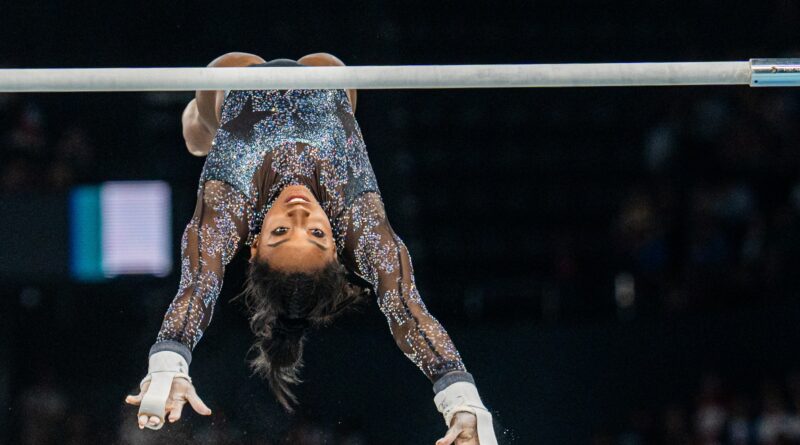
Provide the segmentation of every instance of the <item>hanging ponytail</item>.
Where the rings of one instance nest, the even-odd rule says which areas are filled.
[[[299,375],[302,365],[303,346],[310,329],[326,324],[362,297],[366,291],[349,283],[344,267],[334,261],[318,271],[308,273],[294,272],[288,273],[273,269],[265,262],[254,261],[250,264],[244,290],[241,294],[249,313],[249,324],[257,340],[251,349],[256,354],[249,364],[253,372],[266,379],[279,403],[291,413],[297,400],[290,387],[301,382]]]

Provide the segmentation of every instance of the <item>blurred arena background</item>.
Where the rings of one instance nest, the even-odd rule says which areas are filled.
[[[800,90],[733,87],[677,88],[435,91],[361,91],[357,113],[393,226],[409,245],[424,300],[450,333],[504,430],[503,439],[514,444],[800,444]],[[299,413],[291,418],[281,411],[262,381],[249,377],[245,361],[251,341],[240,304],[228,302],[239,291],[246,262],[241,254],[229,267],[215,319],[195,353],[191,372],[200,395],[216,413],[209,419],[190,415],[156,433],[135,428],[134,409],[121,403],[146,372],[147,353],[177,286],[177,240],[191,213],[202,159],[190,157],[181,140],[180,113],[192,93],[0,95],[0,364],[0,444],[432,444],[445,431],[426,380],[397,349],[374,303],[313,336],[308,344]],[[63,2],[31,0],[4,4],[0,24],[0,64],[5,67],[201,66],[226,51],[249,51],[270,59],[326,51],[353,65],[412,64],[743,60],[753,57],[800,57],[800,4],[787,0],[752,2],[567,1],[557,2],[223,2]],[[153,227],[141,235],[109,222],[127,210],[146,217]],[[146,263],[126,263],[147,238]]]

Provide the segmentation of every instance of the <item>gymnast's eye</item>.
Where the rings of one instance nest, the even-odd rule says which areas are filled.
[[[284,234],[288,232],[288,228],[286,227],[278,227],[272,231],[273,236],[274,235],[278,235],[279,236]]]
[[[318,229],[312,229],[311,231],[312,235],[318,238],[324,238],[325,234],[322,230]]]

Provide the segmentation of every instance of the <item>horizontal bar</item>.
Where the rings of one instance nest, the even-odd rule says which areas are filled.
[[[444,65],[410,66],[287,67],[209,68],[85,68],[51,69],[0,69],[0,92],[89,92],[112,91],[176,91],[242,89],[400,89],[467,88],[556,87],[715,85],[751,85],[751,62],[736,62],[605,63],[589,64]]]
[[[756,87],[764,87],[768,86],[777,87],[800,86],[800,59],[751,59],[751,68],[752,72],[750,85]]]

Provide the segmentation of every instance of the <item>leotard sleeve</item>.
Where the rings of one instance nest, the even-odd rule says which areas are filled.
[[[348,210],[345,219],[346,232],[343,255],[346,263],[371,284],[377,297],[379,308],[386,317],[395,342],[406,356],[413,361],[432,382],[436,382],[446,374],[451,374],[448,379],[452,379],[454,373],[468,376],[461,358],[449,336],[440,323],[430,314],[422,300],[415,283],[411,259],[407,247],[395,233],[387,220],[382,200],[377,193],[366,193],[357,198]],[[463,380],[472,379],[465,376]]]
[[[244,196],[228,184],[220,181],[207,181],[199,188],[197,203],[194,214],[184,230],[181,243],[181,278],[177,294],[167,310],[155,344],[149,354],[166,350],[178,352],[190,363],[192,350],[198,342],[211,321],[215,304],[221,290],[225,267],[235,255],[248,232],[247,215],[247,202]]]

